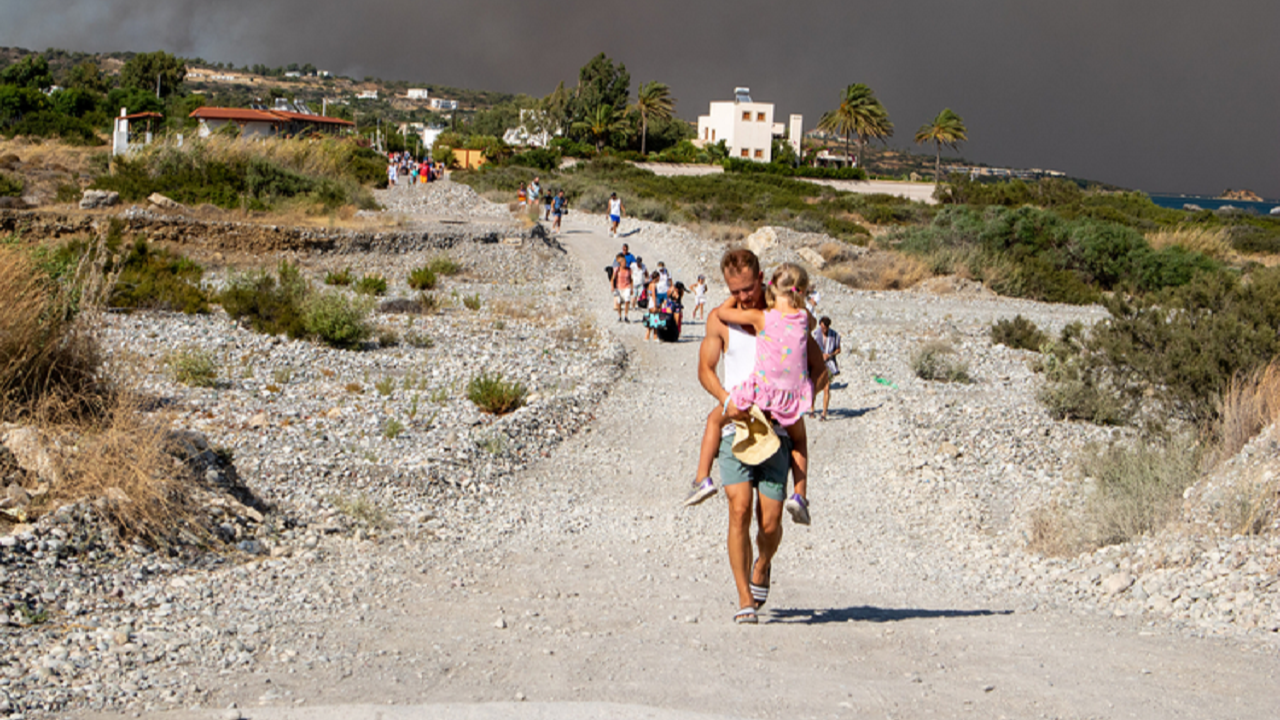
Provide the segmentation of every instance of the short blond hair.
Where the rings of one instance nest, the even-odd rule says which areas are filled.
[[[800,308],[805,307],[805,300],[809,287],[809,280],[808,275],[804,268],[792,263],[783,263],[775,269],[771,278],[765,289],[767,305],[771,308],[775,305],[777,296],[786,296],[793,307]]]

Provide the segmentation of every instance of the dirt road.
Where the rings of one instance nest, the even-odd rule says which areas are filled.
[[[334,618],[322,628],[327,642],[361,648],[363,665],[343,674],[317,661],[266,677],[234,672],[190,680],[218,688],[219,702],[236,701],[246,717],[377,717],[375,705],[402,705],[385,718],[448,717],[444,703],[466,703],[476,717],[692,717],[688,713],[747,718],[1259,718],[1280,716],[1280,664],[1275,655],[1225,641],[1197,640],[1130,621],[1087,617],[966,593],[958,581],[966,559],[938,549],[928,529],[900,521],[893,448],[896,414],[854,391],[837,399],[839,420],[812,425],[814,522],[809,529],[788,524],[773,574],[773,592],[758,626],[735,626],[730,619],[737,603],[724,550],[726,511],[720,496],[691,511],[678,505],[692,469],[707,402],[693,371],[702,325],[690,324],[680,344],[644,343],[639,327],[615,322],[601,270],[618,248],[596,218],[573,216],[561,238],[583,268],[582,304],[601,327],[620,336],[632,352],[632,363],[594,422],[523,478],[520,504],[500,511],[513,530],[498,542],[478,542],[446,563],[429,564],[411,543],[366,548],[370,570],[392,595],[357,618]],[[653,258],[665,252],[669,266],[681,261],[672,249],[649,247],[643,233],[627,238],[633,250]],[[170,714],[162,717],[224,717],[220,710]],[[623,711],[599,702],[641,706]]]

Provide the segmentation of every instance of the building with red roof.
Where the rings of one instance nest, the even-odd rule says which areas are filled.
[[[252,138],[279,136],[290,137],[314,132],[335,133],[354,128],[356,123],[342,119],[277,109],[273,110],[241,108],[199,107],[189,115],[199,121],[199,137],[206,137],[230,123],[236,123],[241,137]]]

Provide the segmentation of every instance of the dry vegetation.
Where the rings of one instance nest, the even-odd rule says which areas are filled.
[[[1238,261],[1237,253],[1231,246],[1227,229],[1222,227],[1197,227],[1193,226],[1174,229],[1166,229],[1148,233],[1146,239],[1153,249],[1160,250],[1175,246],[1193,252],[1197,252],[1219,261],[1230,262]]]
[[[931,276],[929,268],[918,259],[890,250],[873,250],[869,251],[842,243],[824,243],[818,250],[828,264],[822,271],[823,275],[851,287],[870,290],[900,290],[909,288]]]
[[[17,517],[31,520],[64,504],[88,500],[123,539],[163,545],[179,537],[190,543],[203,535],[192,519],[191,487],[182,460],[175,457],[168,422],[142,412],[141,399],[103,371],[95,330],[116,278],[104,270],[109,261],[105,235],[89,246],[75,271],[53,277],[32,258],[35,248],[11,243],[0,246],[0,294],[6,301],[0,308],[0,420],[34,438],[45,458],[44,470],[20,476],[21,482],[36,500]]]

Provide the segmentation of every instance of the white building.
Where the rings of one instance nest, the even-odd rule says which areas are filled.
[[[414,100],[429,100],[429,93],[427,89],[416,88],[412,88],[407,90],[407,99]]]
[[[503,140],[507,145],[541,148],[547,147],[551,142],[553,135],[546,129],[552,125],[547,113],[533,109],[520,109],[520,125],[505,132]],[[560,135],[558,130],[555,135]]]
[[[439,110],[456,110],[458,107],[458,101],[454,100],[449,100],[438,98],[432,98],[430,101],[430,107]]]
[[[774,123],[774,103],[753,102],[747,87],[737,87],[734,101],[717,101],[710,103],[709,114],[698,117],[698,144],[715,144],[723,140],[732,157],[768,163],[772,160],[772,142],[775,136],[782,137],[785,131],[783,123]],[[798,143],[799,135],[794,131],[801,126],[802,116],[792,115],[790,119],[794,137],[793,144]]]
[[[356,95],[356,99],[361,100],[378,100],[378,91],[375,89],[361,92]]]

